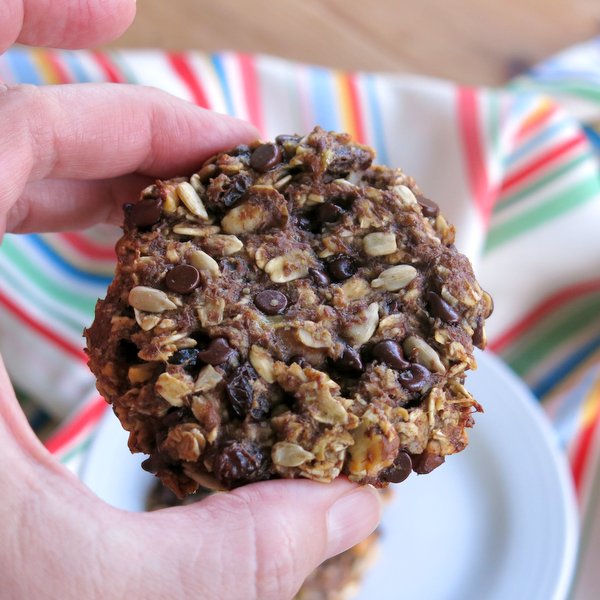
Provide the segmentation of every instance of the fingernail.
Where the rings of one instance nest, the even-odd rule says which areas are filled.
[[[327,553],[329,557],[339,554],[363,540],[377,527],[381,516],[381,503],[378,492],[371,486],[363,486],[340,497],[329,509],[327,517]]]

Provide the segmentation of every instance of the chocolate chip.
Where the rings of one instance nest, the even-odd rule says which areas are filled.
[[[259,480],[265,477],[267,465],[267,458],[265,454],[258,445],[245,439],[244,441],[231,441],[224,445],[217,456],[214,463],[214,473],[218,480],[227,487],[231,488],[241,484]]]
[[[363,372],[364,370],[364,366],[360,355],[358,351],[352,348],[348,347],[344,350],[341,356],[336,362],[336,366],[341,369],[346,371]]]
[[[393,368],[399,370],[407,369],[411,364],[404,357],[403,351],[399,343],[393,340],[384,340],[374,345],[371,351],[372,357],[383,362],[384,362]]]
[[[243,420],[252,406],[253,396],[253,381],[257,378],[256,373],[252,367],[248,364],[244,364],[236,370],[226,386],[226,393],[230,402],[231,409],[235,415]]]
[[[264,313],[271,316],[280,314],[284,312],[288,303],[288,299],[282,292],[275,290],[265,290],[255,295],[254,302],[258,309]]]
[[[161,422],[161,426],[168,428],[176,425],[182,422],[189,412],[189,409],[179,408],[172,408],[162,417]]]
[[[308,272],[312,279],[315,285],[322,287],[328,286],[330,284],[330,280],[327,274],[323,271],[319,269],[313,268],[309,268]]]
[[[220,337],[212,340],[207,348],[198,354],[198,358],[205,363],[213,365],[219,365],[229,360],[235,351],[229,344],[225,338]]]
[[[332,223],[338,221],[340,217],[343,213],[343,209],[335,204],[331,203],[326,203],[319,205],[315,212],[315,216],[316,220],[320,223]]]
[[[152,226],[159,221],[162,215],[162,198],[144,198],[126,210],[128,223],[133,226],[143,228]]]
[[[293,357],[289,360],[290,364],[295,363],[297,363],[302,369],[313,366],[306,360],[306,358],[298,355]]]
[[[427,298],[431,312],[434,316],[439,318],[443,321],[453,324],[459,322],[459,314],[454,307],[453,307],[448,303],[439,295],[435,292],[429,291],[427,294]]]
[[[426,451],[418,455],[411,455],[414,472],[418,474],[428,474],[445,462],[445,457],[430,453]]]
[[[182,365],[187,368],[190,368],[195,366],[199,358],[199,350],[194,348],[187,348],[178,350],[170,357],[168,362],[171,364]]]
[[[382,472],[382,478],[391,483],[399,483],[405,480],[410,474],[412,470],[412,461],[410,455],[406,452],[400,451],[397,457],[392,465]]]
[[[191,265],[184,265],[177,265],[168,272],[165,278],[165,284],[169,290],[182,294],[187,294],[194,290],[197,286],[199,282],[199,273],[197,269]]]
[[[426,217],[435,218],[439,213],[439,206],[433,201],[429,199],[421,194],[416,194],[416,198],[418,203],[421,207],[423,215]]]
[[[276,143],[281,145],[292,144],[298,144],[301,138],[297,135],[281,134],[275,138]]]
[[[310,218],[306,215],[303,215],[296,217],[296,223],[299,228],[302,229],[306,231],[310,231],[313,229],[313,225],[314,225]]]
[[[399,374],[400,381],[403,387],[412,392],[421,392],[428,383],[429,383],[430,373],[426,368],[419,364],[413,362],[410,367]]]
[[[332,278],[337,281],[341,281],[347,279],[355,274],[358,268],[355,260],[350,256],[341,254],[328,261],[327,268]]]
[[[252,152],[250,159],[250,166],[255,170],[263,173],[271,169],[281,162],[282,158],[281,154],[281,150],[278,145],[271,143],[267,143],[259,146]]]

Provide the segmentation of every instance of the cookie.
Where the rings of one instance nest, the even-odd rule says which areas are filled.
[[[350,136],[316,129],[306,136],[280,135],[274,142],[240,146],[212,157],[191,177],[160,181],[144,190],[138,203],[125,206],[124,234],[117,245],[118,266],[105,300],[98,301],[94,323],[85,332],[90,365],[100,390],[128,432],[130,450],[150,455],[143,465],[181,497],[202,485],[222,490],[265,479],[303,477],[327,483],[342,474],[357,482],[383,487],[406,478],[411,472],[428,473],[469,443],[466,432],[480,406],[464,387],[466,372],[476,366],[473,349],[485,345],[484,321],[492,311],[491,297],[477,284],[469,260],[454,247],[454,229],[411,178],[398,169],[373,165],[374,150],[351,141]]]

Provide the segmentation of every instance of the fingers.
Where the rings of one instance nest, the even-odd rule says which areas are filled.
[[[324,560],[349,548],[368,536],[377,526],[380,516],[380,501],[376,491],[369,487],[360,487],[340,479],[328,485],[305,481],[271,481],[245,487],[226,494],[217,494],[194,506],[156,513],[160,531],[169,531],[179,542],[179,557],[171,554],[170,561],[186,557],[184,564],[169,565],[177,573],[185,591],[182,597],[204,597],[208,598],[278,600],[292,598],[310,572]]]
[[[118,37],[131,23],[135,15],[136,1],[131,0],[4,0],[2,4],[2,26],[0,30],[0,53],[6,49],[16,41],[31,45],[70,48],[92,47]]]
[[[47,177],[70,179],[110,179],[134,172],[155,177],[161,177],[183,174],[200,165],[203,160],[215,152],[257,138],[257,131],[247,123],[205,110],[155,89],[138,86],[85,84],[37,88],[33,86],[5,87],[0,93],[0,169],[5,175],[0,180],[0,215],[8,213],[24,191],[28,181],[38,181]],[[30,195],[25,198],[25,206],[16,206],[6,220],[17,227],[27,219],[28,228],[45,228],[44,221],[36,218],[37,214],[48,213],[47,201],[51,198],[48,193],[40,195],[39,201]],[[70,228],[79,223],[69,223]]]
[[[99,222],[123,225],[123,203],[137,201],[141,190],[155,181],[147,176],[133,175],[104,180],[71,180],[53,179],[34,182],[27,185],[19,200],[9,212],[6,229],[14,233],[45,232],[87,228]]]

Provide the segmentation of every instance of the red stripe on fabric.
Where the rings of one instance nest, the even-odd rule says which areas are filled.
[[[472,196],[486,225],[489,220],[495,195],[490,188],[482,140],[482,134],[479,123],[479,109],[477,93],[473,88],[460,87],[457,92],[457,103],[458,119],[466,165],[467,174]]]
[[[577,439],[577,443],[571,459],[571,465],[575,488],[578,497],[580,497],[582,491],[583,477],[591,455],[591,449],[594,438],[600,422],[600,412],[599,408],[600,398],[596,397],[594,401],[596,405],[594,409],[595,414],[593,419],[581,432]]]
[[[538,305],[514,325],[488,344],[489,348],[495,352],[501,352],[511,343],[529,329],[533,328],[535,324],[562,306],[579,297],[595,292],[600,291],[600,279],[579,283],[570,287],[561,290],[557,293],[551,296]]]
[[[88,239],[84,236],[76,232],[65,232],[63,233],[57,234],[62,240],[74,249],[80,254],[92,259],[107,260],[114,260],[116,257],[116,252],[114,246],[108,247],[99,243],[96,243]]]
[[[112,62],[107,54],[99,51],[92,51],[91,54],[94,58],[106,77],[107,81],[115,83],[124,83],[126,80],[116,67],[113,61]]]
[[[47,450],[53,454],[60,452],[66,446],[87,427],[95,425],[105,412],[108,406],[102,397],[98,397],[87,404],[69,421],[65,424],[47,440],[44,444]]]
[[[365,123],[364,122],[363,111],[358,90],[357,75],[354,73],[348,73],[347,78],[349,97],[352,110],[355,129],[356,140],[360,143],[366,143]]]
[[[87,357],[83,351],[58,335],[58,334],[26,312],[9,298],[4,293],[0,292],[0,303],[4,305],[15,316],[37,332],[48,341],[60,348],[67,353],[81,361],[87,362]]]
[[[169,62],[181,80],[185,83],[189,90],[195,103],[204,108],[210,108],[207,96],[198,77],[196,75],[191,67],[185,54],[178,52],[171,52],[166,55]]]
[[[526,136],[530,134],[535,130],[540,128],[544,125],[554,116],[558,109],[556,105],[548,103],[545,108],[537,113],[531,118],[526,120],[521,127],[516,133],[515,136],[514,141],[519,142]]]
[[[264,135],[266,134],[259,90],[257,71],[254,57],[246,54],[239,54],[238,56],[240,71],[249,119],[260,131]]]
[[[46,58],[53,69],[56,77],[59,83],[70,83],[72,79],[69,72],[67,71],[55,52],[49,50],[45,52]]]
[[[520,169],[509,177],[503,181],[500,191],[503,194],[516,186],[534,174],[579,145],[585,143],[586,139],[583,133],[578,132],[576,136],[564,141],[557,146],[548,151],[538,158]]]

